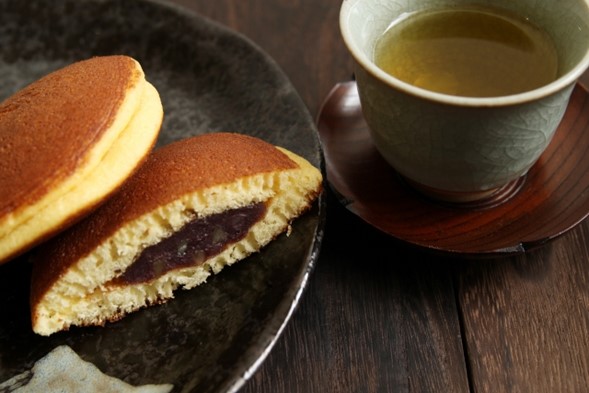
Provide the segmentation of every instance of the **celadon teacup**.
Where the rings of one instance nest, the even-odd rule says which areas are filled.
[[[343,0],[340,12],[340,29],[345,43],[355,61],[355,75],[364,117],[369,127],[374,145],[387,162],[403,177],[423,192],[436,198],[456,202],[470,202],[486,198],[519,179],[535,164],[550,142],[564,114],[576,81],[589,68],[589,0],[477,0]],[[404,82],[382,71],[373,61],[375,42],[395,19],[417,11],[458,7],[463,5],[502,8],[528,19],[550,35],[556,46],[559,68],[557,80],[534,90],[508,96],[481,98],[455,96],[429,91]]]

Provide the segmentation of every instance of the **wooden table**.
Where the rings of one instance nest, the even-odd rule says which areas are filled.
[[[589,392],[589,225],[587,221],[540,249],[521,256],[483,260],[439,256],[415,249],[377,231],[349,212],[330,193],[324,242],[317,265],[299,307],[273,350],[242,391],[251,392]],[[200,14],[226,25],[250,38],[278,62],[300,94],[313,116],[317,115],[322,101],[336,83],[351,79],[352,61],[341,39],[338,23],[340,0],[173,0]]]

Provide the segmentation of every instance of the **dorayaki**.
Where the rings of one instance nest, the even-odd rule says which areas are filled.
[[[40,335],[48,335],[74,326],[102,325],[109,321],[115,321],[136,310],[171,299],[176,288],[190,289],[204,282],[209,276],[261,249],[279,235],[290,230],[292,221],[310,208],[322,190],[322,176],[320,171],[299,155],[251,136],[232,133],[211,133],[184,139],[155,150],[133,176],[110,198],[87,218],[39,247],[33,259],[31,306],[33,330]]]
[[[163,109],[158,92],[146,79],[141,66],[136,60],[126,56],[102,56],[77,62],[55,71],[32,83],[0,103],[0,263],[6,262],[68,227],[95,208],[117,189],[139,166],[153,148],[162,123]]]

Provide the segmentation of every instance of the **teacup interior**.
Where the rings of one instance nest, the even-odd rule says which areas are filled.
[[[343,4],[341,26],[343,33],[356,56],[361,56],[368,61],[373,61],[374,46],[377,39],[383,34],[393,21],[417,11],[467,7],[487,7],[503,9],[519,15],[545,31],[553,39],[557,52],[559,68],[558,74],[559,78],[579,68],[585,68],[589,60],[589,7],[586,0],[561,0],[557,2],[530,0],[410,0],[401,1],[367,0],[358,1],[352,0],[345,0]]]

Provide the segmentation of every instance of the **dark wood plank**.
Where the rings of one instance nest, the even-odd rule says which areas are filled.
[[[586,392],[589,388],[589,272],[587,241],[589,237],[589,226],[585,222],[581,227],[574,230],[547,246],[530,254],[504,260],[470,263],[458,271],[458,286],[459,300],[463,315],[468,358],[474,392]]]
[[[395,242],[387,236],[367,226],[342,208],[335,206],[329,210],[324,249],[301,305],[267,360],[244,388],[243,392],[468,392],[468,385],[451,276],[447,268],[429,255],[419,253]]]

